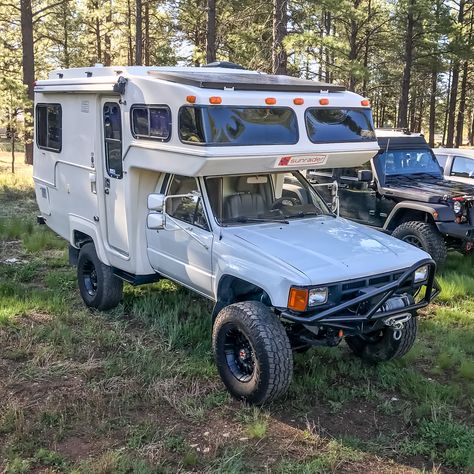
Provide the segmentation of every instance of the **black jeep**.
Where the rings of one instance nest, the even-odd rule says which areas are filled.
[[[428,252],[438,264],[443,264],[448,249],[458,250],[464,253],[472,253],[474,245],[474,187],[460,183],[445,180],[434,154],[422,136],[393,131],[389,133],[384,131],[377,135],[381,150],[372,160],[357,168],[321,169],[308,172],[307,177],[313,184],[323,184],[337,181],[340,215],[349,219],[382,229],[396,237],[419,247]],[[318,186],[318,190],[329,202],[334,200],[334,188],[330,186]]]

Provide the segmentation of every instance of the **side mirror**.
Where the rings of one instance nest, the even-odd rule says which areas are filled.
[[[165,199],[165,195],[163,194],[150,194],[149,196],[148,194],[147,206],[150,211],[153,211],[162,212],[164,208]]]
[[[162,213],[149,213],[147,217],[147,228],[151,230],[157,230],[164,229],[165,223],[164,217]]]
[[[373,174],[371,170],[358,170],[358,181],[363,182],[370,183],[373,179]]]

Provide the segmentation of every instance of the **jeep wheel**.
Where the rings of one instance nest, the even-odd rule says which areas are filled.
[[[412,318],[405,323],[403,328],[399,330],[389,327],[385,327],[381,330],[374,333],[361,336],[348,336],[344,339],[355,355],[369,362],[374,363],[382,362],[401,357],[409,351],[415,342],[417,333],[417,317],[412,314]]]
[[[88,243],[80,248],[77,266],[77,275],[78,283],[81,295],[86,305],[101,310],[107,310],[116,307],[122,299],[123,291],[123,281],[113,274],[112,268],[102,263],[97,256],[93,243]]]
[[[213,351],[217,367],[222,380],[233,397],[258,405],[276,398],[286,392],[291,381],[293,369],[293,361],[290,343],[284,327],[275,315],[263,304],[259,302],[248,301],[232,304],[222,309],[217,316],[213,329]]]
[[[409,221],[400,225],[393,231],[392,236],[418,247],[429,253],[438,265],[441,265],[445,262],[447,253],[446,245],[442,236],[433,224],[416,221]]]

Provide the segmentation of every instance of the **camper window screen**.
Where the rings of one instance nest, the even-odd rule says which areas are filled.
[[[123,175],[122,151],[121,113],[119,104],[110,102],[104,104],[104,129],[105,147],[107,171],[110,177],[121,179]]]
[[[170,139],[171,125],[171,115],[170,110],[166,107],[137,106],[133,106],[131,111],[132,117],[132,133],[135,138],[140,138],[157,139],[163,141]]]
[[[298,127],[296,115],[292,109],[281,107],[246,107],[224,106],[203,106],[191,107],[181,107],[179,118],[179,127],[180,139],[185,142],[196,144],[203,144],[223,146],[270,145],[294,144],[298,142]]]
[[[61,106],[58,104],[38,104],[36,107],[36,139],[38,147],[44,149],[60,153],[62,145],[62,115]]]
[[[306,127],[309,138],[313,143],[357,142],[366,141],[375,141],[376,139],[372,118],[372,114],[370,109],[346,109],[324,108],[308,108],[305,114]]]

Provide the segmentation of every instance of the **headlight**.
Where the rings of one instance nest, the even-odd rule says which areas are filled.
[[[309,289],[308,306],[311,307],[321,305],[326,303],[328,298],[328,288],[326,287],[321,287],[317,288]]]
[[[425,281],[428,277],[429,269],[428,265],[426,265],[419,267],[415,272],[414,279],[414,283],[419,283]]]
[[[462,206],[461,202],[457,201],[454,201],[453,205],[453,209],[456,214],[460,214],[462,211]]]

